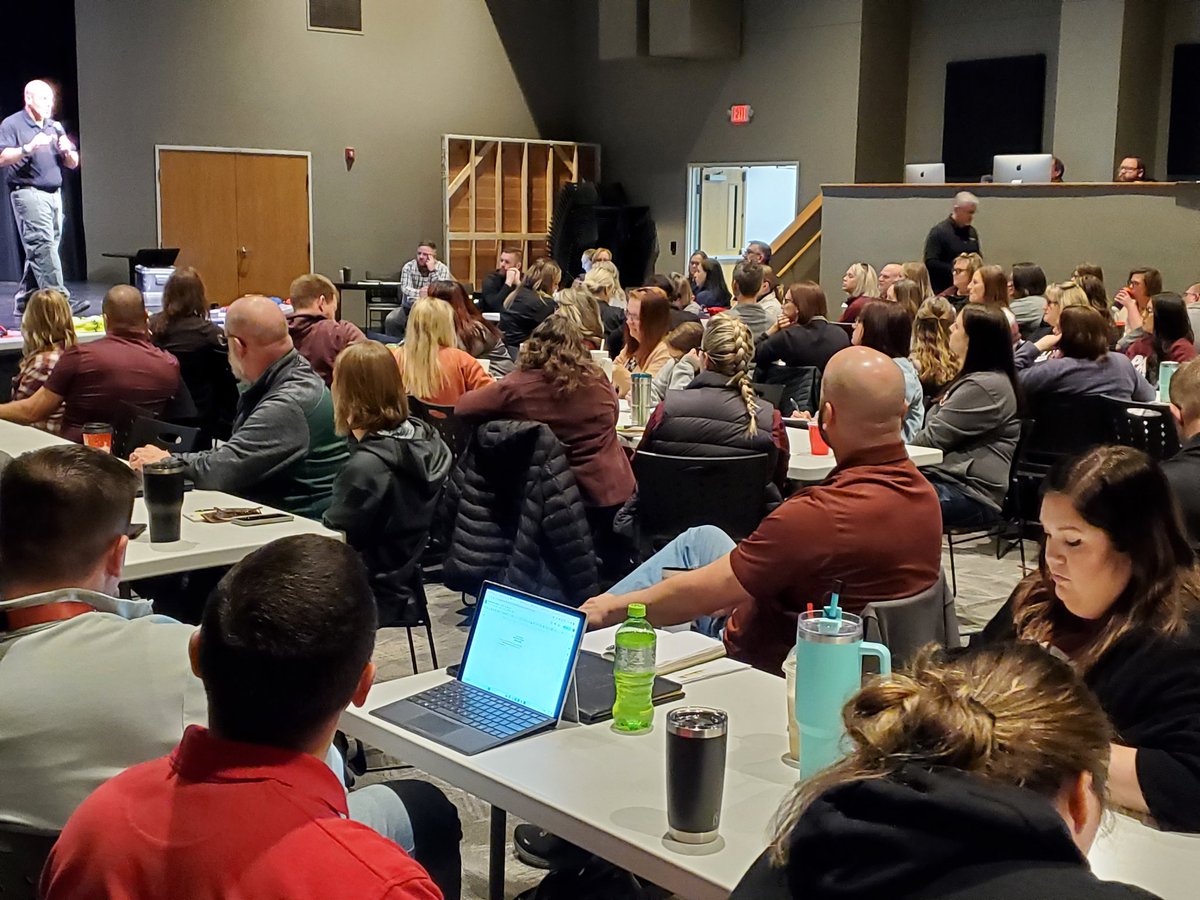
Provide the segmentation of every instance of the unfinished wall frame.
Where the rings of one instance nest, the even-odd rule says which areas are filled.
[[[479,290],[484,276],[495,268],[497,256],[503,245],[521,249],[524,267],[549,254],[548,236],[555,200],[563,184],[600,179],[600,147],[596,144],[450,134],[443,136],[442,172],[443,180],[445,260],[454,278]]]

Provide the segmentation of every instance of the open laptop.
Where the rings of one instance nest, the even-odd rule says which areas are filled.
[[[909,184],[945,184],[945,165],[941,163],[919,163],[906,165],[904,183]]]
[[[469,756],[555,726],[562,713],[586,626],[586,616],[578,610],[486,581],[477,599],[475,617],[456,679],[374,710],[371,714]]]
[[[993,156],[993,181],[998,184],[1011,183],[1050,183],[1052,179],[1053,161],[1054,157],[1050,154],[1011,154]]]

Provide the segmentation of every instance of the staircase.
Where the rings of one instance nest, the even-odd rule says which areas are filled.
[[[799,214],[796,218],[772,243],[772,267],[776,275],[785,283],[806,280],[819,281],[820,271],[820,249],[822,210],[822,195],[818,194]]]

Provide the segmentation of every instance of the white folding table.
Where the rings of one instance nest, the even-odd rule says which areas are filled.
[[[343,534],[326,528],[316,521],[298,516],[287,522],[246,527],[227,522],[219,523],[193,522],[184,515],[181,524],[181,539],[174,542],[151,544],[148,529],[128,546],[124,572],[126,581],[234,564],[253,551],[279,538],[304,534],[316,534],[343,540]],[[240,497],[214,491],[194,490],[184,494],[183,513],[215,507],[230,508],[261,507],[264,513],[277,511]],[[135,523],[148,523],[144,500],[140,497],[135,500],[133,519]]]
[[[71,442],[59,436],[28,426],[6,421],[0,420],[0,450],[15,458],[19,455],[52,446],[67,445]]]
[[[811,450],[808,428],[788,427],[787,432],[791,454],[789,462],[788,475],[789,480],[805,483],[817,483],[824,480],[833,470],[838,463],[832,451],[824,455],[814,455]],[[943,458],[942,450],[912,445],[905,445],[909,456],[918,467],[933,465],[941,462]]]
[[[503,898],[506,850],[505,811],[509,811],[690,900],[725,898],[766,845],[770,818],[795,782],[797,772],[781,760],[788,747],[784,680],[750,668],[687,685],[685,699],[655,709],[655,727],[650,733],[633,736],[614,733],[606,722],[587,726],[562,724],[558,729],[469,757],[373,717],[369,711],[446,680],[444,672],[431,672],[375,685],[363,707],[347,710],[339,727],[370,744],[493,804],[489,897]],[[712,846],[693,848],[667,840],[665,780],[665,710],[684,705],[712,706],[730,713],[727,767],[720,839]]]
[[[339,727],[362,740],[492,804],[489,897],[503,898],[507,810],[689,900],[725,899],[768,843],[771,819],[796,782],[797,771],[781,761],[787,747],[784,680],[751,668],[686,685],[685,699],[655,709],[655,728],[648,734],[633,736],[615,734],[606,723],[587,726],[564,724],[558,729],[469,757],[376,718],[369,711],[445,681],[444,671],[431,672],[374,685],[364,707],[346,710]],[[729,712],[729,741],[720,839],[707,847],[688,847],[666,839],[665,754],[665,710],[684,705],[712,706]],[[1168,900],[1191,900],[1200,868],[1200,836],[1158,832],[1124,815],[1111,814],[1089,857],[1098,877],[1138,885]]]

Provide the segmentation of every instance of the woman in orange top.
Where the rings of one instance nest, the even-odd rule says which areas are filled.
[[[672,357],[664,338],[670,329],[670,303],[664,291],[656,287],[642,287],[628,291],[628,305],[626,317],[624,347],[614,362],[613,383],[622,399],[628,395],[632,386],[632,375],[642,373],[654,376]]]
[[[438,299],[426,297],[414,303],[408,322],[405,342],[394,351],[408,394],[427,404],[439,406],[453,406],[465,392],[493,383],[494,379],[485,371],[477,359],[459,348],[455,331],[453,310],[449,304]]]

